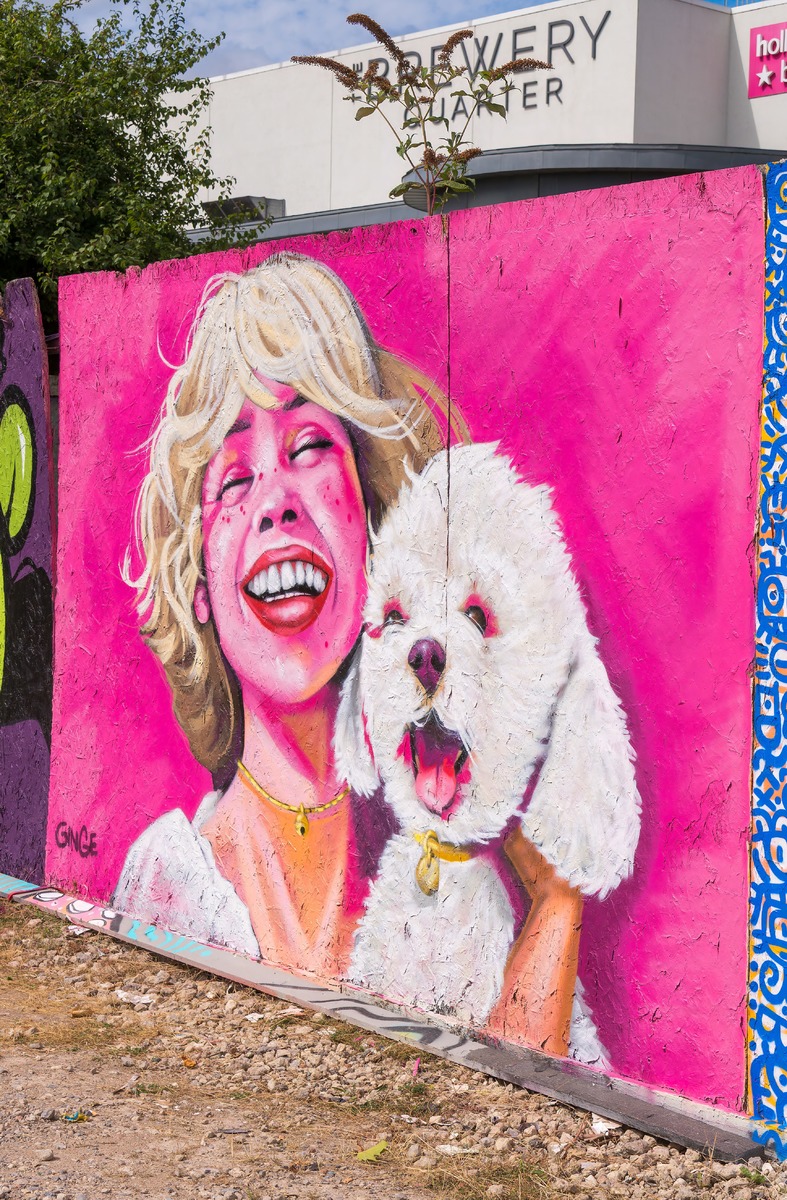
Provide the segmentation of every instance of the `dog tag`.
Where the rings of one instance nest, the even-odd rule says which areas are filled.
[[[300,837],[304,837],[307,835],[309,828],[309,823],[305,808],[302,804],[298,810],[295,820],[295,828],[297,833]]]
[[[417,883],[420,889],[427,897],[436,893],[439,887],[439,861],[430,850],[427,844],[416,867],[415,874]]]

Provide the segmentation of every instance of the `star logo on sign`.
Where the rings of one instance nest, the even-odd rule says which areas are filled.
[[[767,66],[763,66],[763,68],[757,77],[761,88],[771,86],[772,80],[775,74],[775,72],[768,69]]]

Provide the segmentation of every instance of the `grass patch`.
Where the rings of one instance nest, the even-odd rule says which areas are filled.
[[[330,1034],[330,1041],[335,1044],[343,1044],[353,1047],[357,1049],[362,1038],[370,1035],[354,1026],[343,1025],[332,1030]]]
[[[34,1015],[36,1033],[17,1032],[9,1039],[0,1035],[0,1042],[26,1048],[32,1043],[43,1046],[43,1050],[60,1050],[121,1049],[118,1043],[121,1031],[102,1020],[100,1016],[94,1015],[82,1018],[71,1018],[61,1012],[40,1013]],[[128,1040],[129,1028],[123,1028],[122,1037]],[[139,1029],[140,1038],[146,1036],[150,1031]]]
[[[431,1085],[420,1081],[404,1084],[394,1090],[382,1085],[363,1100],[355,1100],[350,1095],[345,1095],[347,1109],[357,1115],[373,1112],[397,1113],[417,1117],[425,1117],[438,1114],[443,1110],[440,1102],[434,1099]]]
[[[436,1114],[440,1109],[440,1104],[432,1099],[430,1085],[422,1081],[414,1081],[403,1084],[397,1095],[396,1102],[399,1110],[412,1116],[424,1116]]]
[[[385,1045],[383,1052],[387,1059],[405,1064],[415,1061],[422,1053],[418,1045],[411,1042],[395,1041]]]
[[[357,1101],[348,1099],[347,1104],[349,1111],[356,1115],[360,1115],[373,1112],[388,1111],[393,1111],[397,1107],[388,1089],[382,1086],[374,1095],[368,1096],[364,1101]]]
[[[459,1166],[454,1158],[449,1166],[438,1165],[430,1171],[421,1184],[437,1196],[450,1198],[450,1200],[487,1200],[489,1188],[494,1185],[501,1186],[500,1200],[544,1200],[554,1194],[549,1176],[541,1167],[523,1161],[515,1166],[494,1166],[474,1171]]]
[[[133,1094],[138,1096],[143,1095],[157,1095],[167,1093],[176,1090],[176,1085],[168,1085],[153,1082],[149,1083],[136,1083],[129,1091]]]

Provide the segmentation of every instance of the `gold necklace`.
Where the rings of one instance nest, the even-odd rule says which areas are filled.
[[[309,816],[322,813],[338,805],[350,792],[349,786],[343,787],[331,800],[324,804],[307,808],[304,804],[294,806],[279,800],[265,790],[248,770],[240,759],[237,764],[239,776],[243,782],[254,795],[270,803],[281,810],[295,814],[295,829],[297,834],[303,838],[307,835],[309,828]]]
[[[428,896],[435,894],[439,887],[440,876],[439,871],[439,861],[452,862],[467,862],[474,856],[471,848],[441,842],[433,829],[423,833],[413,833],[414,838],[424,850],[416,866],[415,874],[417,883],[422,892]]]

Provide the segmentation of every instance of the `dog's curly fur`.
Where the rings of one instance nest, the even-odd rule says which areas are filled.
[[[335,736],[337,767],[357,793],[370,796],[381,784],[402,830],[387,845],[356,940],[350,976],[382,995],[482,1025],[499,994],[514,928],[510,904],[491,856],[477,853],[502,838],[514,819],[561,876],[586,895],[604,897],[630,874],[639,833],[640,804],[625,717],[595,645],[547,487],[527,485],[492,444],[461,446],[440,454],[404,487],[373,542],[373,558],[362,642],[343,689]],[[449,807],[425,807],[417,789],[418,754],[412,750],[412,730],[424,731],[430,724],[459,738],[468,757]],[[469,863],[440,863],[441,883],[436,896],[426,896],[416,887],[414,869],[422,851],[412,835],[434,829],[443,843],[475,846],[477,855]],[[426,687],[411,663],[418,642],[441,647],[444,663],[436,687]]]

